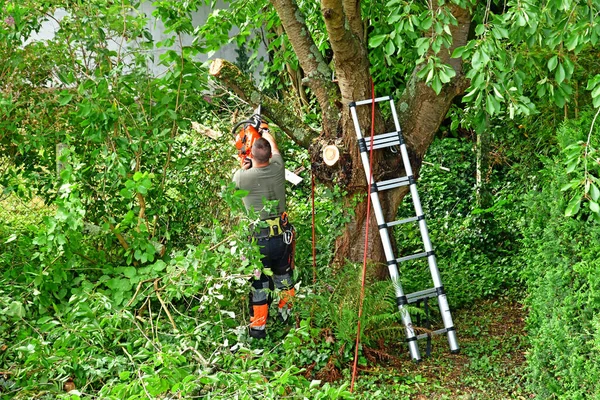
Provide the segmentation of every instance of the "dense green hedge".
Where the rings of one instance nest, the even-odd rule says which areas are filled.
[[[600,225],[592,219],[588,208],[582,204],[582,211],[574,218],[564,217],[569,197],[562,189],[568,180],[562,165],[563,155],[545,160],[546,167],[539,176],[540,189],[529,194],[528,217],[523,224],[522,256],[524,271],[523,276],[527,283],[529,295],[527,301],[529,312],[527,327],[531,348],[528,354],[529,383],[539,398],[586,399],[600,398],[600,284]],[[575,122],[564,125],[559,132],[559,141],[563,147],[578,139],[581,131]]]

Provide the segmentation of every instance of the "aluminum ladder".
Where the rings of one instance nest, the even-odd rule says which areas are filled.
[[[459,348],[456,333],[444,288],[440,276],[421,205],[406,146],[404,142],[393,99],[389,96],[359,101],[351,102],[349,106],[352,117],[367,181],[371,183],[370,196],[387,262],[390,277],[394,286],[397,304],[402,316],[402,320],[406,330],[407,342],[412,359],[417,362],[421,360],[418,344],[418,339],[431,338],[431,335],[447,334],[450,351],[454,354],[459,352]],[[356,108],[362,106],[389,101],[396,131],[377,135],[364,137],[361,131]],[[406,176],[374,183],[370,167],[369,156],[372,145],[373,150],[395,147],[399,146]],[[403,186],[409,186],[416,216],[405,219],[389,222],[385,222],[380,202],[378,192]],[[426,257],[427,259],[434,287],[405,295],[401,285],[398,270],[398,264],[406,261]],[[444,328],[428,333],[417,335],[414,330],[410,315],[406,308],[408,304],[419,302],[433,297],[437,297],[440,313],[443,320]],[[420,230],[425,251],[399,258],[395,257],[390,239],[388,228],[398,225],[417,222]]]

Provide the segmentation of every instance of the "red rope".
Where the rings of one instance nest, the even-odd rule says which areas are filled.
[[[314,173],[311,173],[311,189],[312,197],[311,195],[312,201],[312,246],[313,268],[313,284],[316,284],[316,246],[315,223],[315,180]]]
[[[368,246],[371,196],[367,195],[367,203],[366,222],[364,251],[361,286],[358,315],[357,333],[356,338],[354,359],[350,391],[353,392],[357,372],[358,354],[358,350],[360,342],[361,322],[363,307],[365,287],[366,274],[367,256]],[[370,174],[369,174],[367,190],[370,193],[370,189],[372,182],[372,171],[374,126],[375,112],[375,93],[373,80],[371,79],[372,102],[371,115],[371,144],[369,160],[369,166]]]

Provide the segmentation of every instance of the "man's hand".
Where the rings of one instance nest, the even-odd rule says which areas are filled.
[[[244,170],[247,170],[251,168],[252,166],[252,161],[250,157],[246,157],[245,159],[244,157],[243,163],[241,168]]]

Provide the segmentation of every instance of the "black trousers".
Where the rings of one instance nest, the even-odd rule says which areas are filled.
[[[285,294],[286,300],[281,299],[279,304],[280,308],[286,305],[289,297],[293,297],[293,290],[294,284],[292,267],[293,263],[292,256],[293,258],[292,244],[285,243],[282,235],[269,238],[258,239],[264,269],[269,269],[274,273],[270,276],[262,272],[258,278],[253,278],[252,283],[252,289],[250,295],[250,305],[251,327],[254,329],[264,329],[268,312],[268,308],[273,299],[272,293],[276,289]]]

